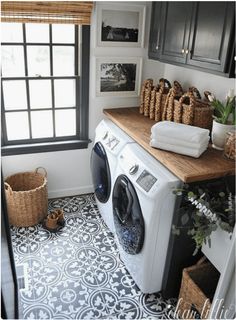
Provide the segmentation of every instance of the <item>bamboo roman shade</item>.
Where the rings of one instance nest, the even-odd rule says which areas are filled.
[[[85,25],[90,25],[90,19],[91,13],[93,6],[93,1],[1,1],[1,21],[4,22],[36,23],[59,23],[63,24],[65,23]]]

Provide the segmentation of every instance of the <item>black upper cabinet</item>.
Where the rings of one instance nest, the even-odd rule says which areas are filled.
[[[166,2],[163,6],[163,12],[164,20],[162,26],[162,31],[163,35],[162,39],[161,52],[160,56],[163,61],[165,60],[174,62],[185,63],[186,61],[186,51],[188,44],[189,39],[190,25],[193,5],[189,2]]]
[[[200,2],[195,4],[194,16],[192,20],[190,39],[189,53],[187,56],[187,64],[195,66],[210,69],[225,73],[229,72],[228,71],[227,59],[231,59],[232,49],[230,45],[231,36],[233,31],[234,9],[234,3],[225,1],[226,2]]]
[[[159,60],[165,62],[194,68],[228,76],[232,76],[234,72],[234,41],[235,37],[234,26],[234,21],[235,3],[227,1],[223,2],[206,2],[153,2],[152,9],[152,15],[150,31],[149,54],[149,58]]]
[[[163,3],[161,2],[154,2],[152,6],[152,12],[151,21],[152,21],[150,33],[149,42],[149,48],[148,55],[150,59],[158,59],[160,55],[161,37],[161,32],[160,26],[161,28],[162,9]]]

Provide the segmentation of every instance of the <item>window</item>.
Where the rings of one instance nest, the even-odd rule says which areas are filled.
[[[86,148],[88,144],[88,98],[89,42],[89,27],[67,24],[2,23],[2,155],[50,151],[80,148]],[[78,46],[82,41],[82,47]]]

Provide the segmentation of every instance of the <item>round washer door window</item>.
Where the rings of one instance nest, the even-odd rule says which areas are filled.
[[[94,146],[91,155],[91,167],[92,177],[96,198],[102,203],[106,203],[108,200],[110,195],[111,189],[111,178],[109,165],[107,157],[106,152],[103,146],[100,142],[97,142]]]
[[[113,214],[116,233],[118,240],[124,251],[132,255],[137,254],[142,250],[143,245],[145,232],[144,221],[138,197],[134,187],[128,177],[124,175],[119,175],[114,185],[112,200],[113,204]]]

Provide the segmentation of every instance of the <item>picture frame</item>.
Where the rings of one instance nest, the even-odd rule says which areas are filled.
[[[144,47],[144,37],[145,23],[146,7],[143,5],[133,5],[113,4],[97,4],[97,47]]]
[[[96,63],[96,97],[116,97],[135,97],[139,96],[141,83],[141,78],[142,58],[136,57],[109,57],[105,57],[101,58],[97,58]]]

